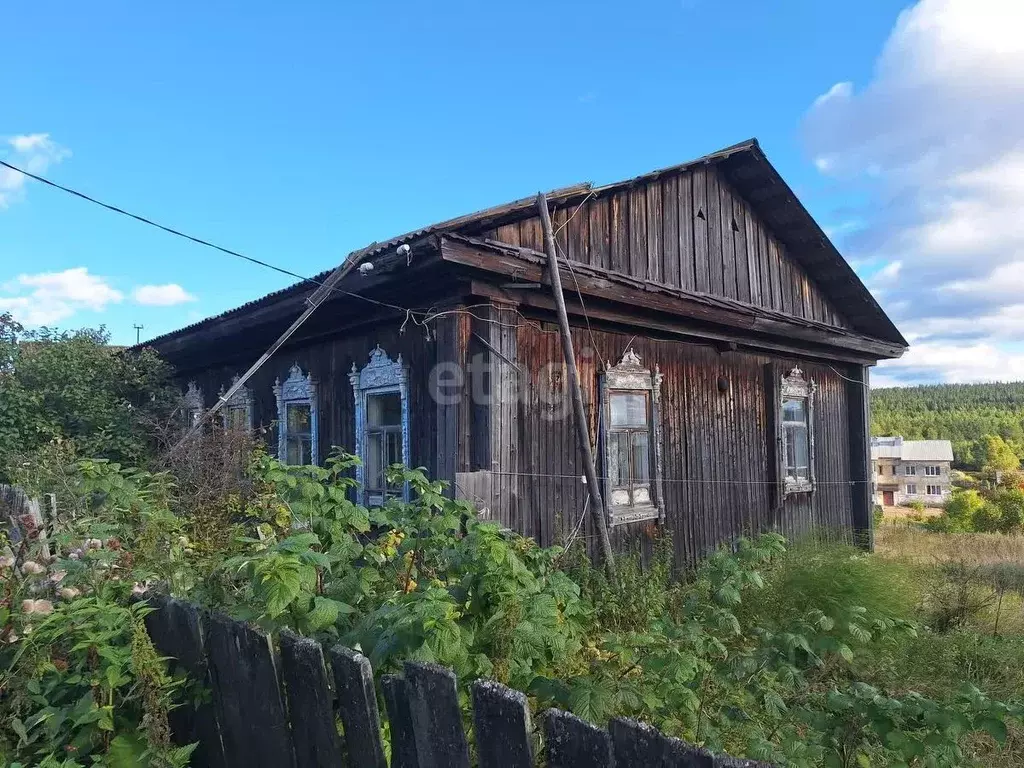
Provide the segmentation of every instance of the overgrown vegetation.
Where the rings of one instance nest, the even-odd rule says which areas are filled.
[[[274,630],[286,627],[326,642],[341,642],[363,649],[381,674],[410,657],[453,666],[463,684],[484,675],[527,691],[536,710],[557,705],[601,724],[615,714],[635,717],[711,749],[797,766],[1013,764],[1002,757],[1015,744],[1020,690],[982,673],[969,679],[953,664],[937,670],[936,652],[982,667],[1000,654],[1021,653],[1020,641],[996,636],[979,645],[968,643],[970,619],[938,625],[915,568],[844,547],[804,544],[789,551],[774,533],[717,553],[683,579],[673,579],[670,541],[659,538],[650,564],[624,555],[614,584],[577,549],[544,548],[483,521],[418,471],[392,469],[393,482],[410,482],[414,499],[368,510],[349,500],[351,457],[338,453],[323,467],[287,467],[257,451],[226,499],[216,500],[227,530],[210,531],[202,507],[183,510],[173,478],[92,460],[75,462],[64,482],[80,500],[62,524],[55,561],[26,571],[24,557],[7,574],[11,610],[6,618],[4,724],[7,755],[24,762],[82,756],[132,750],[133,759],[166,766],[184,759],[160,737],[167,707],[182,687],[153,662],[140,622],[142,608],[127,605],[130,590],[153,584]],[[73,669],[79,680],[109,673],[109,693],[85,684],[85,695],[60,676]],[[81,706],[96,720],[52,732],[48,706],[75,723]],[[934,661],[917,679],[903,673],[924,646]],[[30,608],[16,602],[35,589]],[[62,632],[71,656],[59,651]],[[150,680],[148,689],[125,681]]]
[[[794,766],[1010,766],[1024,764],[1021,697],[1024,692],[1024,625],[1018,536],[937,533],[883,526],[881,557],[834,544],[790,543],[774,534],[738,541],[690,571],[671,561],[672,541],[656,537],[648,561],[622,554],[615,583],[591,564],[581,546],[544,548],[481,519],[420,471],[391,468],[391,482],[409,484],[413,498],[370,510],[352,502],[352,457],[337,452],[323,467],[286,467],[263,453],[257,436],[212,427],[185,451],[156,461],[151,448],[178,437],[152,428],[171,411],[159,369],[127,395],[116,364],[94,381],[97,418],[79,422],[71,418],[80,401],[57,391],[34,403],[47,426],[28,450],[3,453],[8,475],[33,491],[58,494],[57,517],[19,541],[0,541],[0,757],[4,764],[73,768],[92,764],[174,766],[186,765],[190,750],[170,744],[166,713],[198,694],[193,683],[170,677],[144,631],[145,606],[131,596],[159,589],[215,608],[274,632],[283,628],[362,649],[382,675],[411,657],[454,667],[463,686],[484,675],[526,691],[536,712],[555,705],[602,724],[613,714],[635,717],[713,750]],[[963,530],[1014,530],[1015,492],[1002,490],[961,497],[944,518],[971,521]],[[76,360],[73,390],[89,381],[78,364],[109,354],[100,337],[53,336],[39,360]],[[19,413],[28,352],[7,347],[1,392],[10,413]],[[965,560],[963,537],[985,539],[989,559]],[[154,406],[145,429],[132,404],[143,391]],[[927,550],[916,536],[949,543],[949,557]]]

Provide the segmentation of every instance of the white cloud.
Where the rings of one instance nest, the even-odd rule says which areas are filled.
[[[189,302],[196,301],[196,297],[185,291],[180,285],[172,283],[161,285],[145,285],[135,288],[133,292],[133,298],[136,303],[151,306],[172,306]]]
[[[12,164],[37,175],[45,173],[49,168],[70,156],[72,152],[53,141],[47,133],[38,133],[12,136],[0,141],[0,148],[5,143],[10,149],[6,152],[0,151],[0,156]],[[5,167],[0,167],[0,209],[6,208],[12,203],[22,198],[27,177],[22,174]]]
[[[883,267],[867,281],[914,347],[901,362],[886,364],[883,375],[906,381],[1024,378],[1023,355],[1008,346],[1024,338],[1024,130],[1024,5],[1017,0],[922,0],[900,15],[875,64],[872,79],[861,88],[850,82],[837,83],[814,101],[803,123],[808,151],[817,169],[871,204],[862,214],[863,225],[845,240],[849,258],[859,263]]]
[[[101,313],[110,304],[119,303],[123,298],[122,293],[111,286],[105,278],[89,274],[87,267],[75,267],[63,271],[21,275],[0,288],[0,311],[8,311],[20,322],[28,326],[52,325],[66,319],[83,308]]]

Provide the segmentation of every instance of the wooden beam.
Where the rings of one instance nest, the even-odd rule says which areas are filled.
[[[856,544],[870,551],[874,550],[873,512],[874,504],[871,480],[873,476],[870,452],[870,399],[868,366],[849,366],[846,381],[849,421],[848,429],[852,507],[852,523]]]
[[[578,443],[583,458],[584,470],[591,502],[591,510],[605,567],[611,578],[615,579],[615,563],[607,527],[606,512],[596,472],[587,419],[583,402],[570,328],[563,294],[555,242],[546,197],[543,193],[538,193],[537,201],[548,259],[549,279],[556,306],[564,357],[567,368],[567,376],[573,404],[573,411]]]
[[[859,365],[872,364],[876,358],[865,355],[857,355],[848,351],[832,349],[818,349],[772,341],[724,331],[719,331],[676,320],[662,320],[601,306],[588,302],[585,315],[592,321],[601,321],[618,327],[631,329],[644,328],[660,333],[666,338],[697,344],[734,345],[739,349],[756,354],[771,353],[801,358],[808,358]],[[555,312],[556,308],[552,298],[531,293],[511,293],[484,281],[471,281],[470,290],[472,296],[497,300],[548,312]],[[566,304],[568,312],[580,318],[585,316],[581,305],[570,297]]]
[[[837,349],[860,351],[872,359],[899,357],[905,351],[903,347],[874,339],[808,324],[767,317],[736,302],[717,300],[615,274],[607,270],[595,270],[584,265],[574,265],[576,285],[582,293],[604,300],[657,311],[732,328],[737,328],[787,339],[796,339]],[[446,261],[508,276],[515,276],[523,281],[549,283],[549,279],[532,253],[511,253],[519,249],[483,247],[460,240],[444,238],[441,247],[441,258]],[[639,325],[643,323],[642,315],[638,313],[635,320]]]

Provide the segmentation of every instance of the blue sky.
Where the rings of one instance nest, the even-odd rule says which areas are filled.
[[[338,263],[350,250],[427,223],[577,181],[608,182],[681,161],[753,136],[876,291],[909,335],[942,348],[888,371],[893,380],[961,379],[972,375],[951,365],[958,344],[992,344],[1024,373],[1024,358],[998,322],[983,340],[969,327],[949,338],[941,321],[957,317],[902,310],[922,303],[919,294],[905,295],[911,244],[898,238],[921,230],[923,181],[908,191],[903,182],[908,163],[921,158],[905,125],[886,125],[887,94],[921,66],[921,52],[957,22],[955,0],[924,0],[900,16],[901,7],[890,2],[722,2],[681,0],[653,3],[393,3],[342,7],[342,3],[23,3],[6,9],[1,57],[0,157],[41,170],[56,181],[242,252],[308,275]],[[117,342],[134,341],[133,323],[144,324],[143,338],[165,332],[284,286],[288,278],[182,241],[31,182],[0,175],[0,302],[25,319],[72,327],[105,323]],[[945,284],[968,283],[957,296],[977,296],[992,275],[1016,262],[996,259],[984,273],[943,272]],[[958,139],[948,120],[927,128],[923,146],[942,151]],[[929,95],[949,84],[948,72],[928,76]],[[962,173],[988,170],[991,158],[973,157]],[[987,65],[993,89],[1017,87]],[[954,265],[973,258],[969,243],[949,258]],[[1011,155],[1021,147],[1011,135],[999,146]],[[965,55],[965,71],[977,77],[977,57]],[[906,217],[893,217],[893,205],[905,205]],[[1010,39],[1011,64],[1020,48]],[[999,308],[1015,312],[1011,296]]]

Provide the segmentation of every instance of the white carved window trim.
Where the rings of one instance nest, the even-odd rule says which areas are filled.
[[[778,404],[778,414],[781,452],[779,467],[784,495],[813,492],[816,480],[815,467],[815,420],[814,409],[816,385],[813,380],[806,379],[801,369],[795,367],[781,379],[780,396]],[[797,477],[790,474],[788,460],[788,432],[784,418],[784,405],[787,400],[803,400],[807,438],[808,460],[808,470],[806,478]]]
[[[278,415],[278,460],[287,464],[287,406],[308,404],[310,412],[310,464],[319,465],[318,404],[318,382],[310,375],[304,374],[297,363],[290,368],[288,378],[283,382],[276,380],[273,389],[276,399]]]
[[[368,364],[360,370],[354,362],[349,377],[353,388],[355,407],[355,453],[361,459],[356,471],[360,501],[367,506],[380,506],[392,495],[389,491],[375,493],[366,488],[367,446],[367,401],[370,396],[399,393],[401,404],[401,463],[408,468],[410,460],[409,376],[401,356],[393,361],[379,345],[371,352]],[[404,483],[393,495],[408,502],[410,494],[409,483]]]
[[[184,406],[184,413],[186,428],[190,429],[200,421],[205,410],[205,404],[203,394],[201,389],[197,387],[195,381],[189,381],[187,387],[186,391],[183,396]]]
[[[600,380],[600,393],[601,407],[600,428],[601,455],[603,460],[602,489],[610,526],[649,520],[665,521],[664,498],[662,487],[662,450],[660,404],[662,375],[656,366],[654,373],[644,367],[634,350],[630,347],[617,365],[606,368]],[[647,399],[649,474],[649,502],[634,505],[632,494],[627,504],[614,504],[611,471],[613,460],[610,435],[614,431],[611,425],[611,396],[617,393],[630,393],[643,394]]]
[[[219,399],[223,400],[224,404],[221,410],[221,420],[224,428],[229,429],[231,425],[231,417],[233,412],[241,411],[243,416],[241,421],[246,431],[251,431],[253,427],[253,398],[251,388],[244,386],[236,391],[229,400],[224,399],[225,393],[230,387],[226,389],[222,387],[219,393]],[[235,385],[240,377],[236,374],[232,379],[231,386]]]

